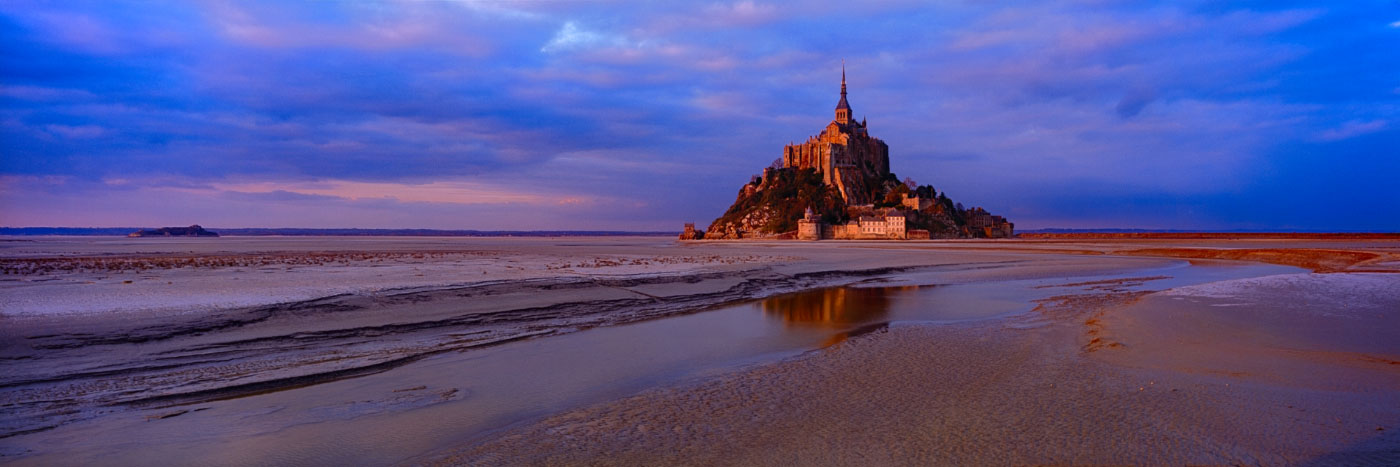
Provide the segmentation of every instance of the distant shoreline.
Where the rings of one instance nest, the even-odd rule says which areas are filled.
[[[1248,239],[1252,240],[1265,239],[1304,239],[1327,240],[1368,239],[1400,239],[1400,233],[1392,232],[1209,232],[1165,231],[1103,232],[1086,231],[1082,232],[1029,232],[1017,234],[1017,238],[1034,240],[1039,239],[1049,240],[1060,239]]]
[[[1336,240],[1359,239],[1400,239],[1400,232],[1316,232],[1210,231],[1125,229],[1042,229],[1018,233],[1014,238],[1032,240],[1117,239],[1295,239]],[[333,236],[356,237],[378,236],[397,237],[612,237],[641,236],[645,237],[678,236],[680,231],[616,231],[560,230],[545,231],[403,229],[325,229],[303,228],[209,228],[222,236]],[[0,236],[106,236],[125,237],[129,234],[150,227],[0,227]],[[758,241],[778,239],[755,238]]]
[[[411,229],[323,229],[301,228],[209,228],[222,236],[361,236],[442,237],[589,237],[612,236],[677,236],[681,232],[641,231],[598,231],[576,230],[538,231],[514,231]],[[125,237],[129,234],[148,227],[0,227],[0,235],[11,236],[116,236]]]

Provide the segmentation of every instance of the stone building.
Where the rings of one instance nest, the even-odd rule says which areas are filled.
[[[843,65],[840,99],[835,109],[835,117],[820,134],[811,137],[803,143],[785,145],[782,159],[784,168],[815,168],[823,177],[824,183],[837,189],[847,204],[869,204],[873,202],[862,188],[867,174],[882,178],[889,174],[889,149],[887,144],[880,139],[869,136],[865,120],[855,121],[848,101],[845,71]]]
[[[907,238],[906,216],[900,211],[896,209],[889,212],[885,215],[886,225],[886,232],[885,234],[888,238],[903,239]]]
[[[905,218],[901,211],[895,210],[881,217],[873,216],[861,216],[858,221],[860,237],[872,239],[902,239],[906,237]]]
[[[906,195],[901,202],[902,206],[913,211],[921,211],[926,209],[933,205],[933,199],[924,197],[914,196],[908,196]]]
[[[683,231],[679,237],[680,240],[698,240],[704,238],[704,232],[696,229],[694,223],[685,223]]]
[[[797,239],[802,240],[836,239],[847,240],[879,240],[908,239],[905,214],[898,210],[892,210],[882,215],[863,215],[850,222],[832,225],[822,224],[808,208],[803,219],[799,221]]]
[[[809,206],[805,211],[803,219],[799,220],[797,238],[799,240],[820,240],[822,237],[823,224],[816,218],[814,213]]]
[[[1014,234],[1014,224],[1009,222],[1003,216],[992,215],[981,207],[975,207],[966,211],[967,228],[970,234],[987,238],[1011,238]]]

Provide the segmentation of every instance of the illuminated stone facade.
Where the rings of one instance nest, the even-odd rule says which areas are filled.
[[[881,179],[889,174],[889,149],[887,144],[880,139],[869,136],[866,121],[855,122],[847,99],[846,78],[843,68],[840,99],[835,110],[835,118],[820,134],[810,137],[806,142],[786,145],[783,154],[783,166],[789,168],[812,168],[822,174],[824,183],[837,189],[846,203],[851,205],[868,204],[873,202],[866,193],[864,181],[870,176]]]
[[[872,215],[862,216],[848,223],[831,225],[821,223],[808,208],[803,219],[798,222],[797,240],[808,240],[834,239],[843,240],[900,240],[908,238],[905,214],[896,209],[889,211],[882,215]]]

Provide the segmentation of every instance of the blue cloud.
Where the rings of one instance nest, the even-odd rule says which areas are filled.
[[[1391,56],[1400,47],[1399,8],[1386,2],[1159,3],[1154,2],[884,3],[853,11],[812,3],[654,4],[627,6],[604,3],[423,3],[397,4],[247,2],[224,4],[138,2],[12,3],[0,18],[0,177],[11,180],[65,180],[65,188],[97,196],[120,189],[111,179],[153,184],[290,183],[336,180],[412,185],[439,181],[485,183],[564,198],[607,195],[590,208],[560,208],[548,218],[508,219],[483,215],[511,209],[397,203],[395,216],[366,215],[365,223],[410,221],[451,211],[466,219],[497,219],[498,225],[458,225],[454,228],[549,228],[578,226],[664,229],[686,220],[703,222],[723,211],[737,186],[776,157],[782,144],[812,135],[829,120],[841,58],[850,64],[853,106],[891,146],[895,171],[941,188],[965,203],[1008,213],[1024,227],[1077,226],[1400,230],[1400,215],[1391,215],[1396,200],[1374,173],[1396,173],[1392,154],[1400,120],[1400,66]],[[289,226],[304,218],[306,204],[365,210],[367,203],[275,192],[255,195],[209,195],[207,203],[259,203]],[[40,189],[21,202],[51,208],[81,224],[91,208]],[[9,189],[0,210],[9,224],[36,223]],[[1323,203],[1347,204],[1347,216],[1305,216],[1292,206],[1327,210]],[[132,206],[131,212],[154,217],[160,206]],[[1302,200],[1287,197],[1300,187],[1318,193]]]

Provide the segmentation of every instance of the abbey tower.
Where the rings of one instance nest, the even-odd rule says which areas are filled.
[[[787,168],[812,168],[822,174],[824,183],[837,189],[846,203],[852,205],[869,204],[873,202],[865,188],[871,179],[880,180],[889,175],[889,152],[887,144],[881,140],[868,135],[865,119],[859,122],[853,121],[851,108],[847,100],[847,88],[845,70],[843,64],[840,99],[835,109],[835,119],[819,134],[811,137],[803,143],[785,145],[782,165]]]

